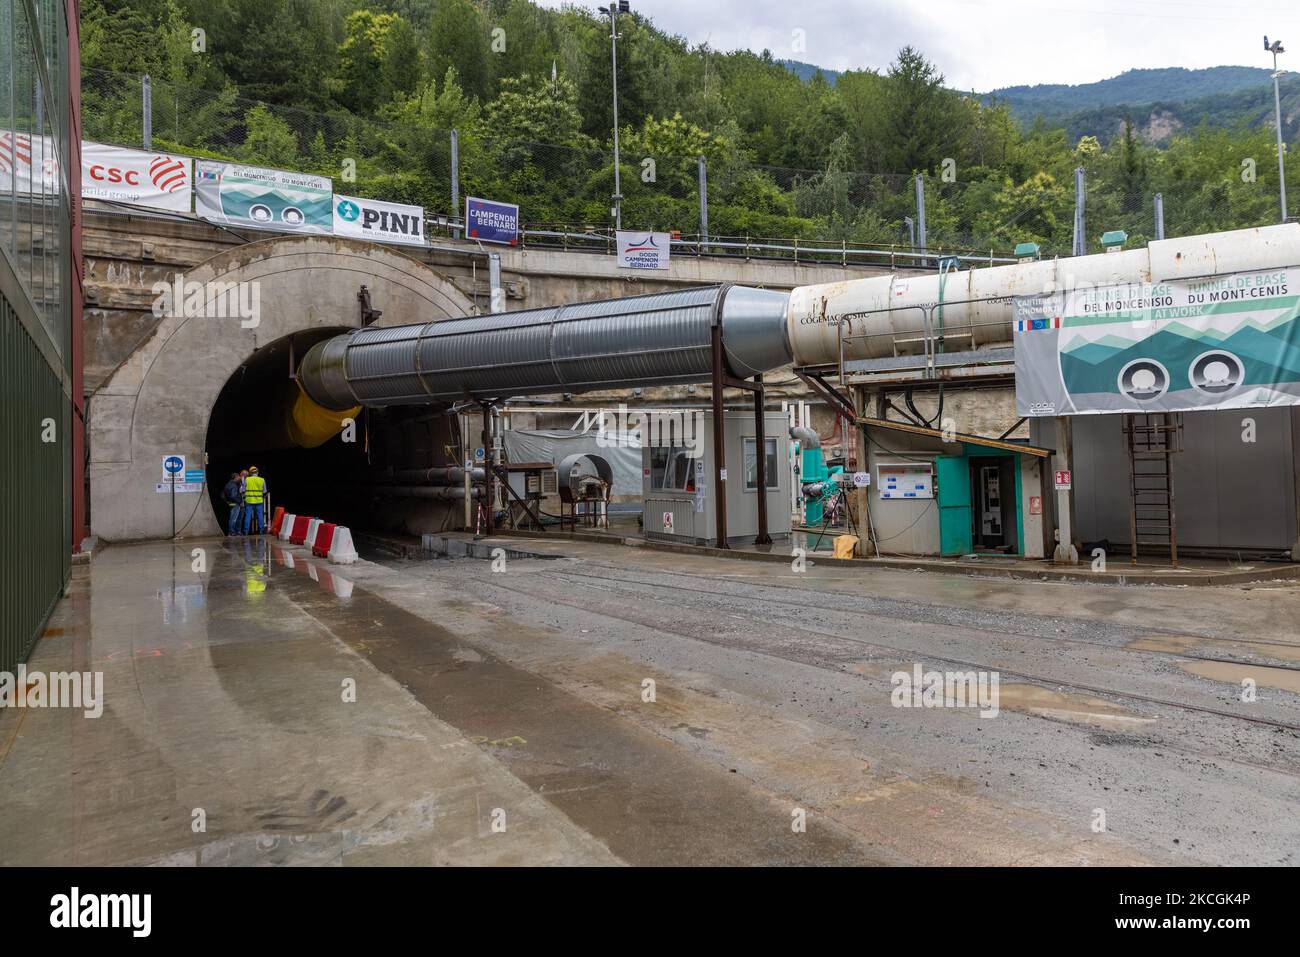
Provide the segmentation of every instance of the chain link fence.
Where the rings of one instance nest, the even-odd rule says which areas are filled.
[[[332,176],[339,192],[423,206],[430,217],[430,235],[457,235],[466,194],[520,205],[526,243],[613,251],[614,164],[610,149],[497,138],[478,130],[460,130],[454,157],[452,130],[361,117],[342,111],[322,113],[242,99],[230,93],[161,82],[132,74],[86,69],[83,74],[83,130],[87,140],[151,148]],[[1070,255],[1076,247],[1076,189],[1069,176],[1035,175],[1019,185],[993,169],[965,179],[951,170],[920,176],[840,169],[810,170],[754,165],[732,150],[707,158],[649,152],[633,141],[621,152],[618,175],[622,223],[629,228],[670,232],[685,252],[836,262],[872,260],[933,265],[943,255],[988,262],[1007,261],[1018,242],[1037,242],[1043,256]],[[1163,235],[1169,237],[1277,222],[1276,185],[1224,176],[1214,180],[1175,177],[1163,187]],[[1155,186],[1116,187],[1105,174],[1084,175],[1084,252],[1098,252],[1104,231],[1124,230],[1132,247],[1160,237]],[[453,163],[458,166],[458,191],[453,191]]]

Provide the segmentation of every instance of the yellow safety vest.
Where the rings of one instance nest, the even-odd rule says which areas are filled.
[[[262,504],[264,500],[266,483],[264,479],[258,475],[252,475],[245,480],[244,503],[249,505],[256,504]]]

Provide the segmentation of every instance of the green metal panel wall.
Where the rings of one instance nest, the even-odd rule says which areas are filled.
[[[973,546],[969,464],[966,456],[946,456],[936,458],[937,503],[939,507],[940,529],[940,550],[942,555],[962,555],[970,552]]]
[[[64,74],[69,60],[66,6],[57,0],[0,0],[0,129],[21,147],[8,155],[9,172],[0,179],[0,670],[11,671],[30,654],[70,577],[71,495],[72,282],[70,196],[74,181],[69,179],[71,123],[69,84]]]
[[[70,465],[69,404],[59,382],[7,300],[0,296],[0,553],[0,671],[10,671],[28,656],[70,575],[69,529]],[[52,429],[54,441],[45,441]]]

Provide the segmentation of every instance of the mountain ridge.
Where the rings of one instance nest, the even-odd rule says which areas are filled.
[[[1046,125],[1065,129],[1072,142],[1089,135],[1107,143],[1122,132],[1125,120],[1131,117],[1138,135],[1148,143],[1161,144],[1175,134],[1205,123],[1212,127],[1273,125],[1274,109],[1270,69],[1263,67],[1225,65],[1194,69],[1175,67],[1130,69],[1112,77],[1083,84],[1020,84],[972,94],[986,103],[1004,105],[1024,129],[1041,119]],[[1300,137],[1300,76],[1288,75],[1282,79],[1284,137],[1290,142]],[[796,60],[781,60],[781,64],[807,83],[819,70],[832,86],[843,73]]]

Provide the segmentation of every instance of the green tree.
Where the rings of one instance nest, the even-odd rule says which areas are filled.
[[[416,96],[400,97],[384,109],[383,116],[390,124],[382,152],[382,161],[374,165],[393,172],[385,176],[377,170],[362,178],[368,189],[387,189],[387,193],[370,191],[365,194],[423,205],[427,208],[455,213],[450,207],[450,130],[459,130],[460,163],[464,170],[482,169],[487,163],[476,131],[481,107],[460,88],[454,68],[448,68],[440,84],[430,80]]]
[[[882,109],[870,131],[875,140],[878,169],[898,173],[918,172],[933,169],[946,157],[956,158],[969,117],[958,96],[943,86],[944,76],[921,54],[909,46],[903,48],[884,78],[882,85]]]
[[[489,93],[491,78],[487,32],[478,10],[469,0],[434,0],[432,17],[429,33],[427,58],[431,75],[437,77],[444,76],[448,68],[454,68],[459,76],[461,86],[470,95],[486,101]]]
[[[298,160],[298,144],[293,132],[285,121],[277,117],[262,103],[247,112],[244,119],[246,131],[242,149],[243,156],[249,162],[283,168],[292,169]]]
[[[378,106],[390,100],[397,94],[408,94],[419,88],[421,71],[418,45],[412,26],[396,14],[380,14],[365,8],[350,14],[346,21],[346,37],[339,47],[337,71],[331,79],[330,87],[341,104],[352,111],[365,114],[374,112]]]

